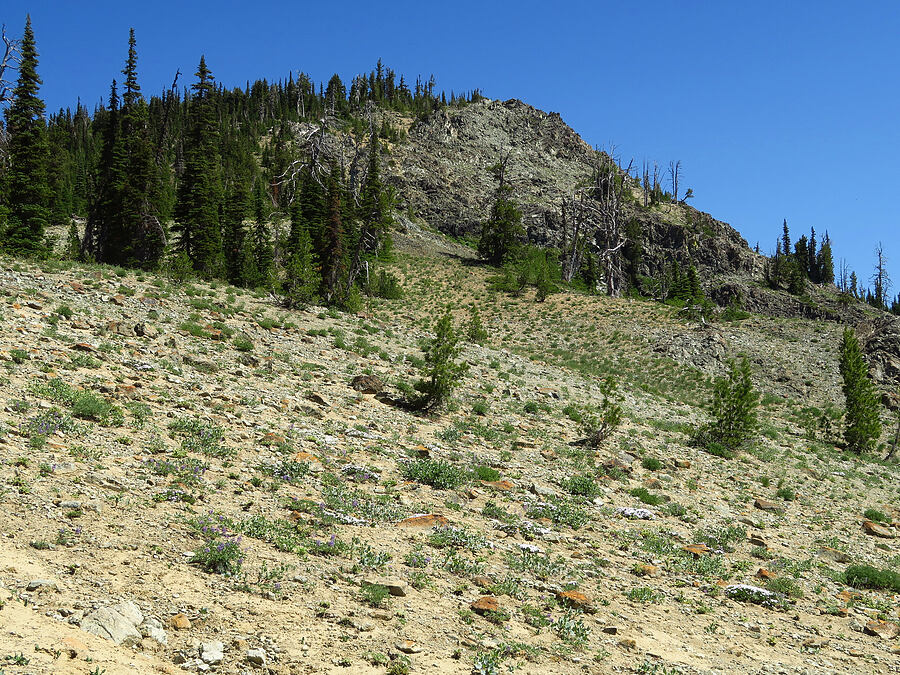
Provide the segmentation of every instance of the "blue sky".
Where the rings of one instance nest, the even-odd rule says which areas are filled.
[[[4,0],[0,19],[13,34],[20,34],[26,12],[31,13],[41,58],[42,93],[50,108],[100,101],[125,60],[128,27],[137,29],[140,80],[145,93],[160,93],[180,68],[188,84],[202,53],[219,81],[230,87],[261,77],[277,79],[299,69],[324,82],[336,71],[345,79],[372,68],[378,57],[409,81],[435,74],[438,89],[462,91],[478,87],[490,98],[518,98],[541,109],[557,112],[592,145],[615,148],[622,160],[682,161],[684,186],[695,190],[694,206],[734,225],[750,243],[770,252],[786,217],[794,237],[810,229],[830,233],[836,250],[865,281],[871,276],[876,242],[883,241],[892,274],[900,291],[900,236],[896,235],[898,166],[900,159],[900,90],[895,73],[900,59],[900,3],[875,0],[851,5],[830,0],[789,2],[679,1],[549,3],[545,1],[428,3],[296,2],[26,2]]]

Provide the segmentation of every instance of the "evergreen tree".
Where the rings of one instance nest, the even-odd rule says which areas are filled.
[[[756,408],[759,401],[759,394],[753,389],[749,362],[745,355],[739,364],[730,359],[726,377],[718,379],[715,384],[710,409],[714,422],[705,429],[706,439],[721,444],[728,451],[733,451],[748,440],[757,426]]]
[[[254,220],[252,254],[254,276],[248,279],[253,286],[271,288],[273,284],[274,262],[274,250],[270,233],[268,228],[265,204],[265,188],[260,178],[256,183],[254,195]]]
[[[491,168],[497,184],[494,199],[489,218],[484,223],[478,247],[478,253],[493,265],[500,265],[513,256],[524,233],[521,223],[521,212],[510,199],[512,188],[506,179],[508,156]]]
[[[789,256],[792,250],[788,226],[786,219],[784,219],[783,223],[782,246],[782,250],[785,256]]]
[[[813,283],[821,283],[821,274],[818,264],[819,260],[818,255],[815,229],[811,228],[810,236],[807,249],[808,257],[807,267],[809,280]]]
[[[3,239],[3,249],[11,253],[32,255],[42,252],[44,247],[44,231],[49,219],[48,151],[43,102],[37,94],[42,82],[37,73],[38,57],[30,17],[28,15],[21,44],[21,60],[12,102],[6,113],[7,130],[9,134],[8,152],[9,166],[6,178],[9,209]]]
[[[223,251],[225,259],[225,270],[228,282],[236,286],[244,286],[247,281],[245,265],[247,252],[247,234],[244,222],[247,217],[249,209],[249,195],[246,184],[238,179],[232,186],[226,196],[223,212]]]
[[[817,255],[817,267],[819,278],[819,283],[826,284],[833,284],[835,279],[833,258],[830,240],[827,231],[826,232],[822,244]]]
[[[421,395],[412,403],[418,408],[432,410],[439,407],[447,402],[468,368],[468,364],[454,362],[460,353],[459,338],[454,329],[452,321],[452,314],[448,308],[436,324],[434,336],[425,349],[424,362],[421,370],[422,378],[413,386]]]
[[[322,264],[322,295],[327,304],[339,299],[340,285],[346,272],[345,251],[345,237],[342,213],[342,188],[339,168],[336,163],[332,163],[327,186],[327,215],[323,237],[323,245],[319,252]]]
[[[188,254],[195,270],[206,276],[216,276],[221,274],[224,266],[221,230],[219,218],[221,195],[219,168],[218,127],[216,108],[214,80],[205,62],[205,58],[201,56],[196,76],[199,80],[191,86],[193,92],[189,106],[190,126],[184,142],[184,170],[179,183],[175,214],[180,234],[179,248]]]
[[[881,433],[881,425],[879,417],[879,403],[874,386],[868,375],[868,370],[862,355],[858,340],[851,329],[845,329],[840,348],[840,371],[842,378],[842,387],[846,403],[844,439],[848,450],[860,454],[873,448]]]
[[[316,265],[311,238],[309,233],[302,221],[302,208],[296,204],[291,213],[291,235],[289,241],[288,258],[285,270],[284,290],[286,305],[293,307],[301,307],[315,300],[317,291],[321,282]]]

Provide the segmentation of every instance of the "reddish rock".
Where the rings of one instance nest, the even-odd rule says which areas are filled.
[[[60,650],[66,653],[70,659],[80,659],[85,657],[89,651],[89,647],[84,642],[73,636],[68,636],[61,639],[59,646]]]
[[[707,544],[693,544],[682,547],[682,551],[689,553],[695,557],[700,557],[709,554],[710,550]]]
[[[87,343],[77,343],[72,346],[72,349],[76,351],[91,352],[95,352],[96,348],[92,345]]]
[[[80,294],[85,292],[85,286],[79,282],[73,281],[69,283],[69,285],[73,291]]]
[[[427,514],[424,515],[407,518],[398,522],[397,526],[402,527],[421,528],[445,527],[451,522],[444,516],[437,514]]]
[[[285,437],[281,435],[277,434],[273,432],[267,432],[260,441],[261,445],[266,446],[276,446],[281,444],[285,442]]]
[[[900,636],[900,626],[894,622],[876,620],[872,620],[866,623],[864,630],[866,634],[877,636],[887,640]]]
[[[690,469],[692,465],[690,461],[678,459],[679,460],[675,460],[675,464],[676,468],[686,469]]]
[[[496,597],[492,596],[483,596],[470,604],[470,609],[477,614],[482,615],[482,616],[488,612],[496,612],[500,610],[500,606]]]
[[[864,520],[862,526],[865,533],[874,536],[890,539],[896,537],[889,528],[869,520]]]
[[[480,481],[481,484],[487,487],[500,491],[507,491],[511,490],[515,487],[513,483],[507,480],[502,480],[498,481]]]
[[[557,599],[561,604],[589,613],[594,613],[596,609],[592,601],[588,596],[581,592],[576,590],[570,590],[557,593]]]
[[[488,577],[482,576],[475,576],[472,580],[475,585],[480,588],[488,588],[492,585],[492,581]]]
[[[663,487],[660,479],[652,478],[644,481],[643,485],[649,489],[660,489]]]
[[[759,568],[755,575],[757,578],[765,580],[773,579],[777,577],[777,574],[771,571],[764,568]]]
[[[170,627],[176,630],[183,630],[190,629],[192,625],[191,622],[185,614],[180,613],[170,617],[169,622]]]

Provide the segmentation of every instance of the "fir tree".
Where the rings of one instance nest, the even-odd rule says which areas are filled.
[[[175,215],[180,233],[179,246],[190,258],[195,270],[207,276],[215,276],[222,273],[224,265],[221,232],[219,217],[221,194],[219,170],[218,132],[214,80],[205,62],[205,58],[201,56],[196,76],[199,80],[191,86],[193,93],[189,104],[190,124],[189,131],[185,139],[184,170],[179,184]]]
[[[265,207],[266,196],[263,182],[260,178],[256,183],[254,195],[254,215],[253,242],[252,250],[254,275],[248,279],[253,286],[269,288],[272,286],[274,267],[274,252],[270,232],[268,228]]]
[[[44,231],[49,219],[48,151],[43,102],[37,94],[42,82],[37,73],[38,57],[30,17],[28,15],[21,44],[21,60],[12,102],[6,114],[7,130],[10,137],[8,147],[9,167],[6,178],[9,209],[2,247],[9,253],[33,255],[42,252],[44,245]]]
[[[245,266],[245,260],[247,253],[247,234],[244,222],[247,217],[249,209],[249,195],[246,185],[243,181],[236,181],[226,196],[223,212],[223,251],[225,259],[225,270],[228,282],[236,286],[244,286],[247,281]]]
[[[875,389],[869,377],[867,367],[863,358],[858,340],[851,329],[845,329],[840,348],[840,371],[842,378],[842,387],[846,403],[844,439],[848,450],[860,454],[873,448],[881,433],[881,426],[879,418],[879,403]]]
[[[335,301],[339,295],[340,285],[346,272],[345,253],[345,237],[342,213],[342,189],[339,169],[336,163],[332,163],[327,186],[327,215],[323,237],[323,246],[320,252],[322,267],[322,296],[328,304]]]
[[[817,268],[819,276],[819,282],[825,284],[833,284],[835,279],[834,270],[834,263],[830,240],[827,231],[826,232],[822,244],[817,255]]]
[[[301,307],[315,300],[317,291],[321,282],[316,265],[311,238],[308,231],[302,221],[302,210],[298,204],[292,210],[291,235],[289,241],[288,258],[285,269],[285,279],[283,284],[286,304],[291,307]]]
[[[484,223],[478,247],[478,253],[493,265],[501,265],[515,253],[524,230],[521,225],[521,212],[510,199],[512,189],[506,178],[507,158],[503,158],[499,163],[493,166],[491,170],[497,182],[493,203],[489,217]]]

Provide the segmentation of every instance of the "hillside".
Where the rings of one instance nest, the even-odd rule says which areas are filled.
[[[286,312],[270,298],[220,284],[174,284],[167,279],[111,267],[1,261],[0,352],[4,364],[0,449],[0,599],[2,669],[9,673],[256,672],[293,673],[496,673],[516,664],[522,673],[884,673],[897,668],[899,620],[895,590],[851,588],[842,575],[851,563],[897,570],[896,527],[866,518],[898,519],[896,465],[843,455],[817,420],[841,402],[836,350],[841,326],[824,320],[759,316],[705,328],[681,322],[662,304],[559,292],[544,302],[485,291],[489,270],[473,263],[471,250],[411,225],[397,240],[393,270],[406,292],[401,300],[370,299],[360,316],[318,308]],[[478,306],[490,337],[485,345],[467,344],[462,355],[469,366],[450,411],[420,416],[392,404],[399,382],[412,382],[434,318],[452,302],[457,326]],[[727,356],[748,353],[756,386],[763,394],[760,435],[732,461],[708,454],[688,443]],[[609,374],[618,382],[625,422],[597,452],[579,444],[578,407],[598,401],[600,380]],[[770,589],[770,607],[749,602],[755,596],[735,583]],[[215,561],[232,564],[230,576]]]

